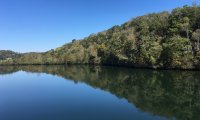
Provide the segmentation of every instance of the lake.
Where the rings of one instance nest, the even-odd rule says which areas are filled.
[[[61,65],[56,65],[52,66],[0,66],[0,120],[169,120],[200,120],[200,71],[184,71],[156,70],[140,69],[117,67],[82,66],[78,65],[63,66]]]

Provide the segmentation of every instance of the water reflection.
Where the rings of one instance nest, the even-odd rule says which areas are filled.
[[[179,120],[199,120],[200,118],[200,71],[166,71],[162,70],[158,71],[151,70],[137,69],[126,68],[112,67],[86,66],[79,66],[74,66],[12,66],[0,67],[0,75],[6,74],[10,74],[16,72],[20,70],[28,72],[37,73],[46,73],[62,77],[66,79],[72,80],[76,83],[83,82],[93,87],[103,89],[101,90],[107,91],[119,97],[120,98],[124,98],[141,110],[156,115],[162,116],[171,119],[175,118]]]

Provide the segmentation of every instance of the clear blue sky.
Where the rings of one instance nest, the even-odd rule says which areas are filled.
[[[69,42],[73,39],[80,39],[86,37],[91,34],[105,30],[115,25],[119,25],[135,17],[154,12],[160,12],[165,10],[169,11],[176,7],[180,7],[184,5],[191,5],[194,0],[0,0],[0,50],[13,50],[17,52],[28,52],[33,51],[37,52],[44,51],[61,46],[62,45]]]

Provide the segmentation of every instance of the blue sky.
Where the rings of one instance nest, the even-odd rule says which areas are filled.
[[[115,25],[119,25],[135,17],[154,12],[169,11],[176,7],[180,7],[184,5],[191,5],[194,0],[0,0],[0,50],[13,50],[17,52],[29,52],[33,51],[38,52],[46,51],[60,46],[71,41],[73,39],[80,39],[86,37],[91,34],[105,30]]]

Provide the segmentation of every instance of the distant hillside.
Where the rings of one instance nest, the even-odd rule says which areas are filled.
[[[105,31],[93,34],[81,40],[72,40],[72,42],[55,49],[53,49],[44,53],[37,53],[25,54],[20,57],[14,58],[13,59],[0,61],[0,64],[4,65],[7,64],[86,64],[109,65],[120,65],[136,67],[154,68],[177,69],[200,69],[200,6],[183,6],[185,7],[175,9],[170,13],[168,12],[154,13],[138,17],[123,24],[119,26],[115,26]]]
[[[20,54],[9,50],[0,50],[0,60],[4,60],[18,57]]]

